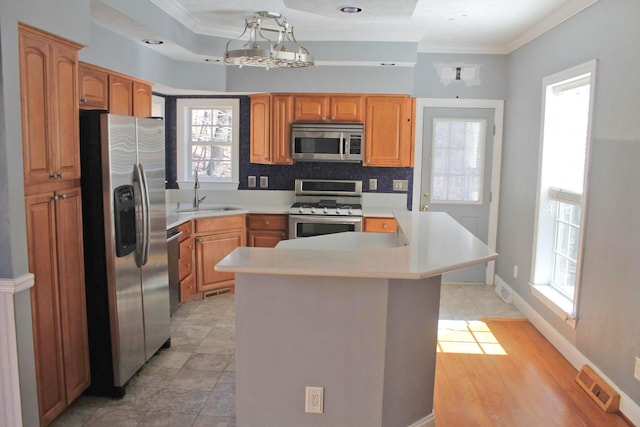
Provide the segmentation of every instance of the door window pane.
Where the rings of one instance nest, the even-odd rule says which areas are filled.
[[[484,169],[484,155],[486,139],[486,121],[481,119],[472,119],[433,118],[433,146],[431,176],[431,202],[438,202],[482,203],[482,189]]]

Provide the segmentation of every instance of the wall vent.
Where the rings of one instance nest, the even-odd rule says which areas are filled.
[[[495,287],[495,291],[502,300],[506,303],[512,304],[513,300],[512,296],[509,290],[501,283],[496,283]]]
[[[229,287],[225,288],[222,288],[204,292],[204,297],[205,299],[210,297],[233,293],[233,288]]]
[[[597,374],[588,365],[584,365],[578,373],[576,377],[576,381],[598,405],[604,412],[617,412],[619,408],[620,395]]]

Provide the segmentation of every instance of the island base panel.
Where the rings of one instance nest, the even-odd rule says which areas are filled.
[[[433,398],[440,289],[440,276],[416,280],[264,275],[236,273],[236,408],[238,425],[373,426],[406,426],[423,419],[433,417]],[[305,386],[324,386],[324,414],[306,414],[305,411]]]

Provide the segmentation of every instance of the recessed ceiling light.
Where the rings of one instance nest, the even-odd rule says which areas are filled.
[[[344,7],[340,7],[339,10],[344,13],[351,14],[359,13],[363,10],[361,8],[353,6],[342,6]]]
[[[152,45],[159,45],[165,43],[161,40],[153,39],[143,39],[142,41],[147,44]]]

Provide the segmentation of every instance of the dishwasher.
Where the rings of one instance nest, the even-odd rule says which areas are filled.
[[[168,265],[169,286],[170,308],[170,315],[173,316],[177,309],[179,304],[179,238],[182,233],[177,226],[167,230],[167,243]]]

